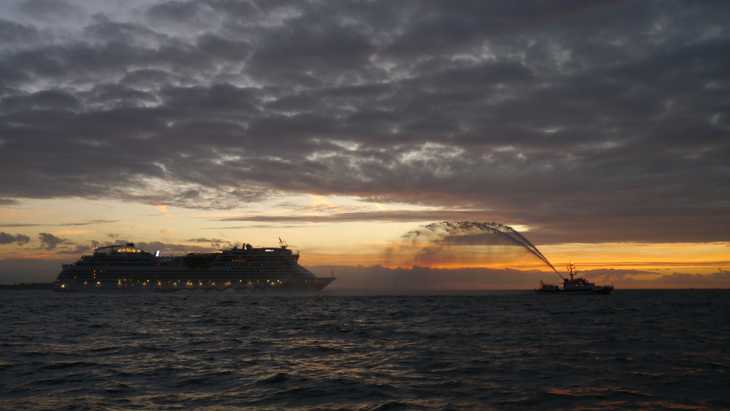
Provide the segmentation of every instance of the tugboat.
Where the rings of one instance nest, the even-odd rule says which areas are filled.
[[[573,264],[567,266],[569,278],[566,278],[559,274],[563,281],[563,286],[561,289],[558,285],[546,284],[541,281],[541,287],[535,290],[536,292],[543,293],[560,293],[583,294],[610,294],[614,289],[613,285],[597,285],[581,277],[576,277],[577,273]]]

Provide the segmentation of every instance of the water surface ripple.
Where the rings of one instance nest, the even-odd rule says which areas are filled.
[[[17,410],[191,409],[214,410],[251,409],[397,410],[504,409],[730,409],[730,291],[621,291],[609,296],[573,296],[537,295],[527,292],[508,292],[473,295],[260,297],[224,292],[129,295],[88,294],[66,295],[45,291],[8,291],[0,293],[0,409]]]

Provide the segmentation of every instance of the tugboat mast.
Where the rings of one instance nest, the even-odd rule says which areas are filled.
[[[574,280],[574,277],[576,273],[575,266],[573,263],[569,263],[567,266],[568,273],[571,281]]]

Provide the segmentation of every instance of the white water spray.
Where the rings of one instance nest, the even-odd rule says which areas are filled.
[[[427,225],[423,229],[410,232],[403,237],[407,238],[416,239],[426,232],[434,233],[445,232],[448,236],[471,235],[481,232],[498,235],[511,242],[522,247],[545,264],[559,276],[563,278],[562,276],[536,246],[523,235],[511,227],[506,225],[493,222],[477,222],[465,221],[451,222],[445,221],[438,223],[434,223]]]

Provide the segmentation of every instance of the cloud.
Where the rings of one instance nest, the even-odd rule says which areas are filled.
[[[38,39],[39,34],[35,28],[22,24],[2,19],[0,19],[0,40],[5,44],[18,44],[32,42]]]
[[[83,226],[101,224],[109,224],[118,222],[119,220],[97,219],[94,220],[91,220],[80,222],[61,223],[57,225],[60,226]]]
[[[111,241],[103,240],[105,241],[93,240],[87,243],[76,243],[70,240],[58,237],[48,233],[40,233],[39,238],[42,248],[46,250],[54,250],[57,256],[80,256],[84,254],[90,254],[95,249],[99,247],[114,245],[124,245],[132,242],[122,239],[118,239],[118,235],[111,237]],[[213,252],[228,247],[232,247],[232,243],[225,240],[213,239],[193,239],[186,241],[205,245],[196,245],[162,242],[158,241],[148,242],[138,242],[134,243],[136,247],[151,253],[158,251],[165,255],[182,255],[195,252],[200,253]],[[199,240],[210,240],[208,241],[197,241]]]
[[[301,227],[301,225],[295,225],[273,224],[250,224],[248,225],[225,226],[217,227],[208,227],[202,228],[208,230],[228,230],[251,229],[256,228],[271,229],[294,228]]]
[[[420,210],[416,211],[412,210],[392,210],[388,211],[371,211],[338,213],[322,215],[259,215],[230,217],[222,218],[217,221],[234,221],[284,223],[321,223],[344,222],[381,221],[428,221],[450,219],[472,219],[481,217],[484,218],[489,214],[485,211],[473,210]]]
[[[730,5],[720,2],[644,2],[640,5],[577,1],[559,5],[530,0],[516,5],[467,1],[454,8],[441,2],[337,1],[308,2],[148,1],[131,14],[103,2],[62,2],[24,1],[19,10],[0,17],[0,94],[0,198],[111,198],[148,204],[207,209],[229,209],[284,193],[331,194],[452,209],[490,210],[490,218],[531,225],[541,242],[660,241],[730,241],[730,212],[727,159],[730,148],[728,58]],[[64,25],[72,13],[79,24]],[[19,45],[20,37],[33,40]]]
[[[358,290],[382,292],[412,292],[462,290],[497,289],[533,289],[538,286],[541,279],[547,280],[551,278],[548,273],[538,272],[525,272],[514,270],[492,269],[439,269],[420,267],[391,269],[379,266],[365,267],[337,266],[339,267],[311,267],[311,270],[321,276],[333,275],[337,278],[328,289],[335,290]]]
[[[164,255],[182,255],[195,252],[200,253],[204,253],[217,251],[223,248],[232,246],[233,245],[225,240],[211,239],[194,239],[186,241],[205,245],[195,245],[155,241],[149,242],[134,242],[135,247],[151,253],[159,251]],[[132,243],[130,240],[118,239],[118,235],[111,237],[112,241],[102,240],[104,241],[93,240],[86,244],[78,244],[66,239],[60,238],[47,233],[42,233],[38,235],[41,240],[42,248],[49,250],[56,250],[56,254],[61,255],[77,255],[88,254],[95,249],[99,247],[114,245],[122,245]],[[209,241],[196,241],[198,240],[211,240]]]
[[[53,281],[61,269],[61,264],[59,261],[32,259],[0,259],[0,283],[7,284],[26,282],[49,282]]]
[[[193,246],[188,244],[168,243],[156,241],[152,242],[139,242],[135,243],[135,246],[149,252],[154,253],[159,250],[162,254],[171,255],[179,255],[196,252],[198,253],[202,253],[218,251],[220,249],[214,245],[202,246]]]
[[[192,238],[194,239],[189,239],[185,241],[199,243],[204,243],[219,242],[226,241],[224,240],[212,238]]]
[[[646,288],[663,289],[667,288],[674,289],[703,288],[726,288],[730,287],[730,271],[719,269],[715,272],[707,274],[697,274],[677,272],[660,274],[651,271],[612,269],[600,269],[598,270],[590,270],[582,272],[580,274],[599,282],[616,284],[619,288]],[[718,262],[722,265],[727,265],[728,261]]]
[[[76,17],[81,11],[80,9],[62,0],[25,0],[19,5],[18,9],[22,12],[32,17],[42,19],[59,19]]]
[[[12,228],[25,227],[57,227],[80,226],[85,226],[101,224],[107,224],[119,222],[116,220],[94,219],[96,220],[91,220],[78,222],[56,223],[51,223],[47,224],[41,223],[12,223],[0,224],[0,227],[8,227]]]
[[[28,236],[21,234],[11,234],[3,232],[0,232],[0,245],[8,244],[12,244],[14,243],[20,246],[27,244],[31,240]]]
[[[356,290],[376,292],[444,292],[460,290],[529,290],[537,288],[541,281],[555,284],[560,281],[554,274],[546,272],[480,268],[442,269],[420,267],[391,269],[379,266],[365,267],[341,266],[336,267],[323,266],[310,268],[319,275],[324,276],[334,275],[337,279],[327,289],[336,290]],[[677,273],[662,275],[652,272],[633,270],[588,270],[580,274],[597,283],[611,283],[618,289],[644,288],[648,289],[681,288],[730,288],[730,271],[721,271],[704,275],[697,274]]]
[[[192,238],[185,241],[194,243],[203,244],[207,244],[211,247],[216,249],[231,248],[234,244],[230,241],[222,239],[214,238]]]
[[[66,249],[58,251],[58,254],[73,255],[77,255],[79,256],[86,253],[90,252],[94,247],[94,245],[93,245],[76,244],[73,248]]]
[[[43,232],[38,234],[39,242],[40,240],[41,248],[48,250],[52,250],[56,249],[59,245],[66,244],[70,243],[70,241],[66,239],[58,237],[50,233],[45,233]]]

